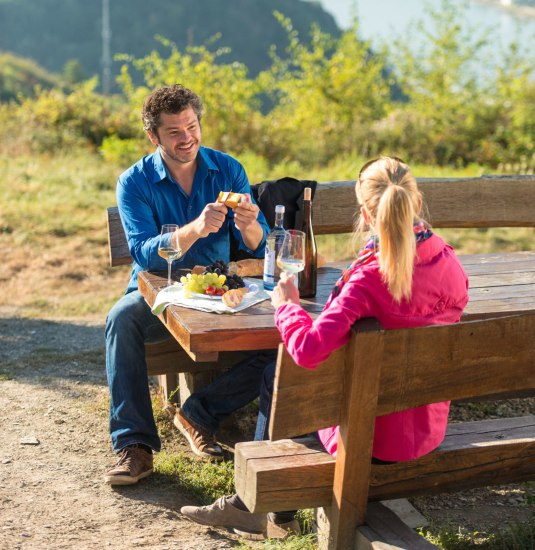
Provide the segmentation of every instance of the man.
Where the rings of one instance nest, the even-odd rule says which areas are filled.
[[[241,163],[226,154],[201,146],[201,120],[203,108],[200,98],[190,90],[180,85],[159,88],[146,98],[142,113],[145,131],[157,150],[141,159],[118,178],[117,200],[130,251],[134,260],[130,279],[126,293],[110,311],[106,324],[106,364],[110,398],[110,430],[113,448],[119,455],[118,463],[105,474],[106,483],[121,485],[133,484],[152,473],[152,451],[160,451],[160,443],[152,411],[145,358],[145,342],[150,339],[161,339],[170,335],[157,317],[153,315],[137,288],[137,275],[142,270],[165,270],[166,262],[157,254],[161,225],[172,223],[180,227],[170,238],[178,241],[183,254],[179,267],[191,268],[195,265],[209,265],[217,259],[229,260],[231,232],[240,249],[256,257],[262,257],[268,228],[265,218],[253,201],[241,203],[233,210],[216,201],[220,191],[231,191],[250,195],[250,185]],[[191,395],[175,418],[176,425],[189,441],[193,451],[201,457],[222,459],[222,451],[213,436],[221,419],[258,396],[263,367],[273,356],[272,352],[252,356],[236,365],[200,392]]]

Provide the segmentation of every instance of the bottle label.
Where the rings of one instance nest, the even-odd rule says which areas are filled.
[[[266,246],[265,254],[264,269],[263,279],[265,283],[272,284],[276,283],[275,282],[276,255],[275,251],[270,249]]]

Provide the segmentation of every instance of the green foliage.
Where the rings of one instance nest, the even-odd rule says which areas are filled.
[[[165,483],[174,480],[184,490],[202,504],[209,504],[221,496],[234,493],[233,462],[229,461],[218,464],[212,462],[200,461],[185,454],[162,451],[155,458],[155,471],[165,477]]]
[[[465,27],[463,15],[465,7],[449,0],[443,0],[440,10],[430,10],[431,25],[421,20],[414,28],[425,40],[415,52],[408,37],[398,38],[391,55],[399,85],[408,100],[375,127],[375,136],[380,148],[392,149],[412,159],[429,164],[465,165],[472,162],[496,166],[516,160],[515,171],[533,171],[535,164],[534,88],[532,62],[521,54],[517,45],[513,44],[497,65],[496,74],[477,78],[476,66],[487,65],[487,49],[490,33],[488,29],[481,31]]]
[[[136,132],[124,123],[129,119],[130,107],[118,98],[108,98],[94,92],[98,82],[96,78],[78,85],[71,93],[56,87],[49,90],[38,90],[35,99],[28,97],[20,98],[20,105],[10,104],[0,104],[0,143],[4,143],[6,151],[14,151],[27,150],[39,152],[55,152],[76,147],[99,146],[106,136],[113,135],[123,138],[130,138],[134,135],[141,135],[140,128]]]
[[[111,135],[103,138],[101,146],[99,150],[105,161],[120,166],[126,167],[133,164],[143,156],[149,152],[150,143],[147,141],[133,138],[121,139],[116,135]]]
[[[66,83],[70,85],[74,85],[79,83],[86,79],[84,71],[81,64],[80,60],[76,59],[71,59],[66,62],[63,68],[63,77]]]
[[[60,86],[60,79],[45,70],[32,60],[20,57],[7,53],[0,52],[0,102],[6,102],[14,100],[20,95],[30,97],[34,95],[36,88],[51,88]]]
[[[384,77],[385,61],[381,55],[371,55],[368,44],[359,40],[356,26],[337,39],[322,33],[317,27],[313,28],[311,46],[302,43],[290,20],[280,14],[276,15],[290,37],[290,44],[284,57],[279,56],[274,48],[272,52],[273,62],[271,69],[260,75],[261,88],[268,94],[275,106],[267,116],[270,140],[265,142],[265,155],[278,161],[285,158],[291,158],[308,165],[312,157],[315,164],[326,162],[341,153],[353,152],[368,155],[367,127],[372,121],[380,119],[389,109],[390,84]]]
[[[285,540],[281,540],[269,539],[260,543],[255,543],[254,545],[243,542],[237,548],[237,550],[297,550],[317,550],[318,548],[316,535],[309,534],[308,535],[298,536],[292,536]]]

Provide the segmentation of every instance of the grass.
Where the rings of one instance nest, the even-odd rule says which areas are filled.
[[[475,531],[471,531],[459,526],[452,525],[438,528],[435,532],[428,530],[422,530],[422,535],[428,540],[434,544],[445,550],[533,550],[535,547],[535,513],[532,520],[525,523],[513,523],[495,534],[489,534],[485,532]]]

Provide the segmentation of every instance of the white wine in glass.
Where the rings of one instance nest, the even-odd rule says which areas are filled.
[[[179,230],[179,226],[174,224],[164,224],[161,229],[159,246],[158,250],[158,254],[168,262],[168,286],[172,285],[171,276],[172,262],[178,259],[183,255],[178,240],[178,236],[174,233]]]
[[[277,258],[277,264],[280,269],[287,273],[295,274],[303,270],[305,265],[305,235],[302,231],[294,230],[287,230],[285,237]]]

